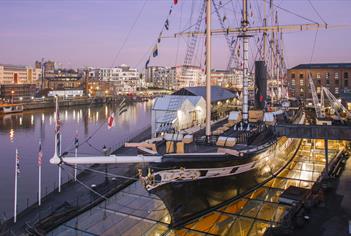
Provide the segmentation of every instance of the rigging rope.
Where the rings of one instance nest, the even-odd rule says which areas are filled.
[[[323,23],[327,24],[325,20],[322,18],[320,14],[314,6],[311,1],[312,0],[308,0],[308,1],[310,4],[312,8],[321,20]]]
[[[125,205],[122,204],[116,201],[116,202],[113,203],[116,204],[131,210],[143,212],[149,212],[147,213],[161,211],[167,210],[167,208],[166,207],[162,208],[155,209],[151,210],[146,210],[135,208]],[[108,200],[109,198],[103,195],[96,191],[95,190],[84,183],[77,178],[77,182],[85,188],[96,195],[105,200]],[[72,178],[73,178],[73,175],[65,168],[61,166],[62,169]]]
[[[144,0],[144,2],[142,6],[137,15],[137,16],[132,24],[132,25],[127,34],[121,46],[114,57],[111,67],[113,67],[113,66],[118,58],[121,52],[128,40],[131,33],[138,21],[145,7],[146,3],[149,0]]]
[[[308,21],[312,23],[318,24],[319,23],[313,20],[308,18],[301,15],[299,15],[299,14],[284,8],[279,5],[277,5],[271,2],[272,5],[282,10],[295,16],[303,19]],[[267,0],[263,0],[261,1],[267,2]],[[271,17],[275,17],[272,15],[271,13]]]
[[[235,56],[235,48],[237,44],[237,40],[234,39],[236,38],[235,36],[229,37],[229,35],[228,34],[224,34],[225,40],[226,38],[227,45],[229,49],[230,53],[230,55],[227,66],[227,70],[231,69],[234,61],[237,65],[238,62],[237,58]],[[226,30],[226,28],[225,28],[223,19],[219,11],[217,4],[213,1],[214,10],[215,10],[217,16],[222,29],[222,30]],[[234,42],[234,47],[233,45]]]

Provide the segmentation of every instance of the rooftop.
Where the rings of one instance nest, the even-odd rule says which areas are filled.
[[[26,69],[31,67],[29,66],[21,65],[5,64],[1,64],[0,62],[0,66],[4,67],[6,69]]]
[[[235,93],[227,89],[223,88],[219,86],[211,86],[211,102],[223,101],[224,100],[235,98],[237,97]],[[175,92],[174,95],[181,95],[198,96],[202,96],[205,100],[206,98],[206,87],[204,86],[200,86],[196,87],[191,87],[183,88]]]
[[[345,68],[350,68],[351,70],[351,63],[318,63],[314,64],[301,64],[291,68],[290,70],[295,69],[317,69],[328,68],[332,69]]]

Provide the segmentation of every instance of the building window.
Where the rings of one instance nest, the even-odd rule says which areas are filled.
[[[317,93],[320,93],[321,91],[321,87],[317,87]]]
[[[326,85],[330,85],[330,82],[327,78],[326,83]]]
[[[339,88],[336,87],[335,90],[335,94],[339,94]]]
[[[335,85],[339,85],[339,80],[335,80]]]
[[[339,76],[338,72],[335,72],[335,79],[338,79],[339,77]]]
[[[348,80],[344,80],[344,86],[347,87],[348,87]]]
[[[291,81],[292,86],[295,86],[295,80],[293,78]]]
[[[303,79],[301,78],[304,78],[304,76],[305,75],[301,74],[300,73],[299,78]]]
[[[321,75],[320,77],[320,73],[317,73],[316,76],[317,79],[320,79]]]
[[[320,79],[317,81],[318,85],[321,85],[321,80]]]
[[[330,77],[330,73],[328,72],[326,72],[325,78],[328,79]]]
[[[304,89],[302,88],[300,88],[300,93],[304,93]]]
[[[344,78],[347,79],[349,75],[348,76],[348,72],[344,72]]]
[[[300,79],[300,86],[304,86],[304,80],[302,79]]]

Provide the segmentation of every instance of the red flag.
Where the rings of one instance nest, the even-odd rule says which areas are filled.
[[[173,0],[174,5],[176,5],[178,2],[178,0]]]
[[[264,98],[262,95],[261,96],[260,94],[259,101],[262,102]]]
[[[108,124],[108,129],[110,129],[115,125],[114,118],[114,113],[110,113],[112,114],[108,117],[108,122],[107,120]]]

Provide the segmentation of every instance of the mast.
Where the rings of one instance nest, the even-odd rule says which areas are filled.
[[[267,39],[267,33],[265,30],[263,33],[263,48],[262,59],[264,62],[266,57]],[[262,26],[267,27],[267,14],[266,5],[266,1],[263,2],[264,8],[264,17],[263,21],[264,25]]]
[[[211,120],[211,0],[205,0],[207,1],[206,14],[206,64],[205,62],[206,68],[206,135],[207,137],[211,135],[211,128],[210,124]]]
[[[241,24],[243,32],[242,34],[243,42],[243,100],[242,107],[243,119],[243,123],[246,124],[248,123],[248,43],[249,37],[248,39],[247,30],[248,25],[247,8],[247,0],[243,0],[243,12],[242,10],[243,18]]]

